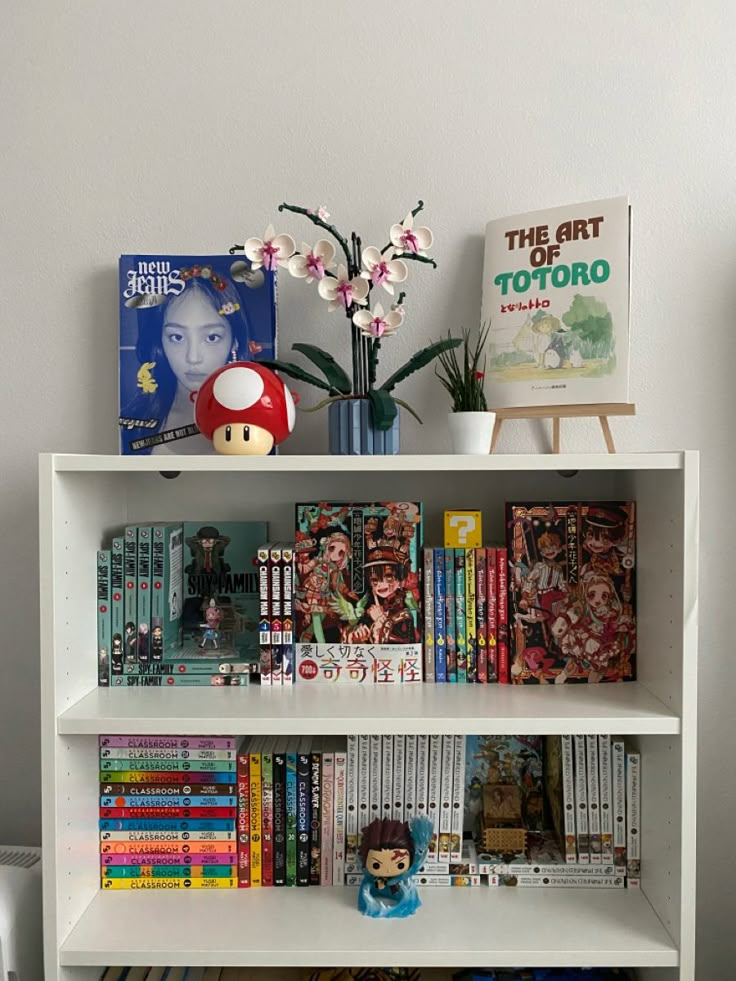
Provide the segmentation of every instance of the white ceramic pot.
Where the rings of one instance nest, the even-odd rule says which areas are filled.
[[[486,411],[469,411],[448,414],[448,422],[452,451],[457,454],[479,454],[486,455],[490,453],[491,440],[496,417],[494,412]]]

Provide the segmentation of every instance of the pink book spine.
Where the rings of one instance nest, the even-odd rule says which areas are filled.
[[[238,804],[236,822],[237,842],[238,888],[250,888],[250,768],[249,753],[238,754],[237,761]]]
[[[509,675],[508,648],[508,576],[507,553],[505,548],[496,548],[497,587],[498,642],[497,646],[498,656],[498,682],[504,684],[508,684],[510,680]]]
[[[476,551],[476,617],[477,679],[477,683],[487,683],[489,679],[488,668],[488,637],[487,584],[487,549],[479,547]]]
[[[323,752],[322,763],[322,802],[321,825],[322,832],[321,855],[320,885],[333,885],[333,856],[334,834],[334,752]]]
[[[487,553],[487,598],[488,640],[487,644],[488,656],[488,682],[498,682],[498,621],[496,548],[488,548]]]
[[[100,735],[99,740],[100,747],[116,747],[134,749],[178,749],[203,750],[211,749],[228,750],[234,750],[236,746],[235,739],[227,737],[194,737],[172,736],[112,736]]]

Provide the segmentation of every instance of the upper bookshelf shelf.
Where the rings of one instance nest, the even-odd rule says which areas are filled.
[[[253,686],[246,690],[215,688],[96,688],[58,717],[58,732],[63,735],[117,734],[166,735],[186,732],[191,735],[277,734],[281,735],[369,733],[514,734],[679,734],[681,719],[638,682],[619,684],[546,686],[455,685],[377,686],[311,686],[305,683],[278,690]]]
[[[127,473],[174,472],[221,472],[238,473],[313,472],[326,473],[375,472],[398,473],[414,471],[481,471],[498,472],[521,471],[572,471],[683,470],[685,454],[680,451],[624,454],[534,454],[469,456],[445,454],[430,455],[362,456],[303,455],[255,456],[156,456],[140,457],[105,455],[52,454],[52,469],[58,472],[114,472]]]

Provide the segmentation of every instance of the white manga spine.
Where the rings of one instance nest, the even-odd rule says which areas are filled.
[[[417,735],[406,735],[405,740],[405,776],[404,799],[404,820],[408,822],[416,815],[416,786],[417,774],[416,770],[417,754]]]
[[[358,802],[357,827],[358,845],[363,829],[371,822],[370,809],[369,780],[370,758],[369,735],[358,735]]]
[[[623,740],[619,737],[612,737],[611,749],[612,765],[613,819],[613,833],[614,863],[618,873],[622,875],[626,874],[627,852],[626,804],[625,751]]]
[[[574,735],[574,739],[576,816],[578,853],[578,864],[590,864],[589,834],[587,794],[587,785],[585,735]]]
[[[428,786],[428,773],[429,739],[428,735],[417,735],[416,767],[417,771],[416,788],[416,804],[415,811],[417,816],[427,816],[428,802],[427,796]]]
[[[601,859],[603,865],[613,863],[613,818],[611,768],[611,746],[610,735],[599,735],[598,742],[600,801],[601,844]]]
[[[392,816],[394,820],[404,821],[404,787],[405,765],[405,735],[395,735],[393,738],[393,807]]]
[[[394,737],[391,735],[385,735],[381,736],[382,748],[381,804],[381,811],[380,816],[383,818],[391,818],[393,811],[393,789],[394,749]]]
[[[597,865],[602,864],[601,855],[601,833],[599,779],[598,768],[598,743],[597,736],[588,735],[586,739],[586,772],[588,796],[588,809],[590,852],[590,863]]]
[[[466,740],[465,735],[454,735],[453,781],[450,856],[450,862],[460,863],[462,857],[462,847],[464,804],[465,772]]]
[[[350,734],[347,738],[346,802],[346,866],[350,866],[355,862],[359,843],[358,838],[358,735]]]
[[[564,848],[566,862],[570,864],[577,864],[577,845],[574,767],[572,737],[571,735],[561,735],[562,784],[563,796],[564,830],[565,837]]]
[[[370,755],[369,770],[369,822],[381,816],[381,736],[372,734],[369,738],[369,751]]]
[[[627,812],[627,883],[629,888],[640,888],[641,844],[641,758],[640,753],[634,750],[627,750],[626,755],[626,790]]]
[[[441,784],[440,793],[440,816],[438,858],[440,862],[450,862],[450,845],[452,826],[452,799],[454,760],[454,737],[450,735],[442,735],[442,742]]]
[[[427,858],[437,862],[440,824],[441,764],[441,757],[442,737],[438,735],[429,735],[429,771],[427,795],[427,814],[433,823],[433,834]]]

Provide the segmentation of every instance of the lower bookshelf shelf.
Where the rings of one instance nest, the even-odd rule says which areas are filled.
[[[59,962],[65,966],[98,966],[119,963],[137,966],[156,964],[183,965],[363,966],[373,964],[416,966],[512,966],[675,967],[680,963],[677,947],[655,914],[642,890],[439,888],[422,890],[423,909],[409,919],[376,921],[359,915],[356,907],[357,889],[338,888],[273,889],[187,893],[97,893],[62,945]]]

